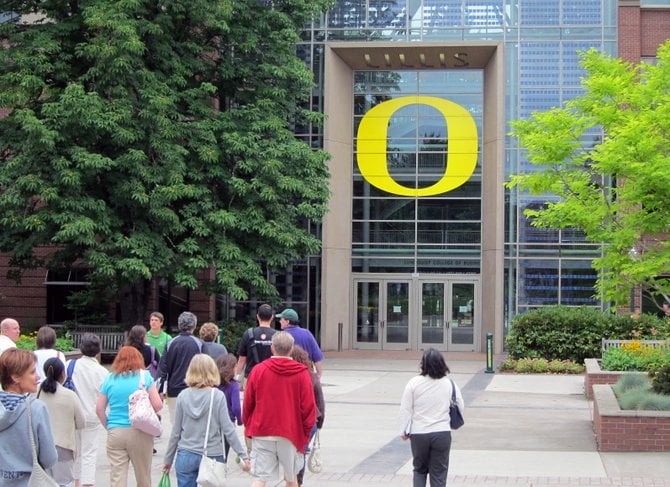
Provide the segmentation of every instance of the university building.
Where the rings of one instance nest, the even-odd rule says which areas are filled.
[[[509,175],[533,170],[510,132],[510,121],[558,106],[581,93],[579,51],[592,48],[634,62],[655,60],[657,46],[670,34],[670,0],[342,0],[304,30],[298,52],[316,75],[311,108],[327,115],[323,127],[298,127],[295,134],[315,148],[323,148],[332,155],[329,212],[318,229],[323,243],[322,254],[310,256],[272,277],[287,305],[297,309],[304,323],[318,335],[323,349],[418,350],[430,346],[447,351],[484,351],[487,332],[494,335],[495,352],[500,352],[512,317],[531,308],[550,305],[607,307],[595,294],[596,275],[590,264],[601,250],[574,231],[547,231],[534,228],[524,216],[525,209],[541,207],[547,199],[504,188]],[[58,310],[47,307],[55,298],[82,283],[72,276],[51,276],[43,271],[32,276],[32,285],[21,289],[7,281],[0,281],[0,314],[50,321]],[[243,319],[254,313],[257,302],[237,303],[222,297],[174,289],[167,282],[155,282],[156,305],[168,311],[189,308],[211,319]],[[603,134],[594,130],[582,138],[586,149],[600,142]],[[21,305],[22,293],[29,293],[30,304]]]

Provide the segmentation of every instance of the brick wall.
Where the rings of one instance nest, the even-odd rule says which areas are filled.
[[[585,381],[584,390],[586,395],[589,400],[593,399],[593,385],[600,384],[607,384],[611,385],[616,383],[624,372],[618,371],[603,371],[600,367],[600,365],[597,359],[585,359],[585,366],[586,370],[585,375]]]
[[[640,37],[640,46],[641,56],[646,57],[655,57],[656,55],[658,46],[670,38],[670,11],[664,10],[642,10],[640,26],[642,35]]]
[[[607,385],[594,385],[594,412],[593,425],[599,451],[607,452],[628,451],[670,452],[670,411],[624,411],[620,409],[611,387]]]
[[[45,279],[45,269],[28,270],[23,274],[20,284],[6,278],[7,272],[10,268],[8,255],[0,255],[0,319],[7,317],[12,317],[18,320],[20,324],[33,325],[40,325],[46,322],[47,305]]]
[[[618,12],[618,45],[619,57],[627,61],[638,63],[641,57],[640,46],[641,12],[639,7],[629,7],[619,7]]]

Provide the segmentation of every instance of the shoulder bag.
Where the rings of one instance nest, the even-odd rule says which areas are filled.
[[[148,392],[144,387],[144,370],[140,370],[139,388],[129,396],[129,417],[132,427],[152,436],[158,436],[161,432],[161,422],[151,403]]]
[[[464,425],[464,420],[460,410],[456,401],[455,386],[454,382],[450,379],[452,386],[452,392],[449,411],[450,415],[450,426],[452,430],[458,429]]]
[[[321,473],[323,466],[322,458],[320,450],[319,428],[316,431],[311,449],[309,453],[307,464],[309,471],[313,473]]]
[[[227,467],[225,462],[220,462],[207,456],[207,448],[213,405],[213,400],[215,391],[213,387],[211,390],[209,408],[204,445],[197,478],[197,485],[200,487],[224,487],[227,474]],[[223,430],[221,430],[222,443],[223,448]],[[225,452],[225,448],[222,450]]]
[[[38,461],[37,453],[32,426],[31,413],[31,402],[27,398],[26,403],[26,409],[28,421],[28,427],[32,450],[32,469],[28,483],[28,487],[59,487],[59,485],[41,466]]]

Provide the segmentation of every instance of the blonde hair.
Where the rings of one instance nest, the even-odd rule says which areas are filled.
[[[192,359],[187,370],[185,378],[185,383],[190,387],[196,388],[215,387],[220,384],[220,374],[215,362],[208,354],[196,354]]]
[[[199,336],[203,341],[208,342],[213,342],[216,338],[218,334],[218,327],[215,323],[207,322],[202,325],[199,332]]]

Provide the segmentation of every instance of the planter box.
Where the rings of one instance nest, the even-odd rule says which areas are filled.
[[[615,384],[623,374],[646,374],[646,372],[624,371],[603,371],[600,366],[600,361],[597,359],[585,359],[585,385],[584,390],[588,399],[593,399],[593,385],[598,384]]]
[[[606,452],[627,451],[670,452],[670,411],[653,411],[621,410],[611,385],[593,384],[594,410],[593,425],[599,451]]]

